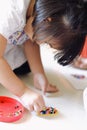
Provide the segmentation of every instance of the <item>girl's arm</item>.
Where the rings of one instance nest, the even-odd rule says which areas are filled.
[[[0,83],[7,89],[15,95],[17,96],[23,101],[23,105],[29,109],[31,111],[36,110],[34,111],[38,111],[42,109],[45,104],[42,96],[39,94],[33,91],[28,87],[16,76],[7,62],[4,58],[3,56],[5,48],[6,48],[6,42],[7,42],[5,38],[1,35],[0,36]]]
[[[14,94],[18,96],[21,96],[22,95],[25,88],[24,86],[25,86],[23,82],[14,74],[7,62],[4,58],[5,57],[3,57],[7,42],[5,38],[1,35],[0,36],[0,83],[8,89]],[[18,87],[19,86],[21,87]]]
[[[49,84],[48,80],[45,74],[42,63],[40,53],[40,49],[38,45],[39,44],[33,43],[29,40],[24,44],[24,46],[26,55],[31,69],[34,75],[34,83],[35,87],[42,90],[44,92],[42,93],[49,92],[56,92],[59,90],[53,85]]]

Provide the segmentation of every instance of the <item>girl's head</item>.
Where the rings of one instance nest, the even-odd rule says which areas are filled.
[[[61,53],[57,53],[55,56],[55,57],[60,64],[65,65],[69,64],[78,54],[80,54],[81,51],[83,47],[85,38],[87,31],[87,3],[82,1],[83,0],[36,0],[35,6],[34,7],[34,11],[33,16],[34,14],[34,19],[32,24],[34,33],[33,35],[33,39],[38,43],[47,42],[52,47],[58,50],[61,50]]]

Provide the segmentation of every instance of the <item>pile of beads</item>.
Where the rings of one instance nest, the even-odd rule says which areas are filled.
[[[52,107],[49,107],[45,108],[38,113],[39,116],[47,116],[56,115],[58,113],[57,109],[56,109]]]

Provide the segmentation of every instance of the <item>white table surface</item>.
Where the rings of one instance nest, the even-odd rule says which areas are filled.
[[[45,129],[52,130],[87,130],[87,115],[84,109],[83,102],[83,95],[84,85],[79,89],[80,84],[84,81],[82,81],[77,79],[76,78],[74,82],[74,85],[72,82],[67,79],[69,79],[69,75],[67,78],[66,74],[67,75],[73,74],[72,73],[82,74],[86,76],[87,76],[86,71],[81,70],[73,68],[69,66],[63,67],[57,64],[55,60],[54,62],[53,56],[54,54],[51,49],[48,49],[48,47],[42,46],[41,49],[42,60],[45,70],[47,76],[49,81],[50,82],[54,84],[59,88],[59,92],[55,94],[49,94],[45,96],[44,97],[47,106],[52,106],[58,109],[59,113],[56,117],[46,118],[42,118],[30,113],[27,111],[25,111],[23,118],[13,123],[6,123],[0,122],[0,130],[23,130],[43,130],[41,129],[47,130]],[[30,84],[32,89],[34,89],[32,79],[32,74],[31,74],[20,77],[27,85]],[[4,88],[1,85],[0,90],[0,95],[4,95],[12,97],[14,97],[13,95]],[[75,88],[75,84],[79,85],[78,86],[78,89]],[[85,88],[87,84],[85,80],[84,79]]]

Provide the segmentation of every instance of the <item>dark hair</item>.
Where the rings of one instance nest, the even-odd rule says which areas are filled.
[[[54,40],[59,46],[58,51],[60,48],[61,52],[59,53],[57,52],[55,56],[55,57],[60,64],[62,65],[66,65],[72,62],[75,57],[79,54],[80,54],[84,45],[85,37],[87,33],[87,2],[83,2],[83,0],[36,0],[36,2],[34,8],[34,16],[35,16],[34,20],[32,24],[34,31],[33,39],[36,41],[42,41],[45,39]]]

